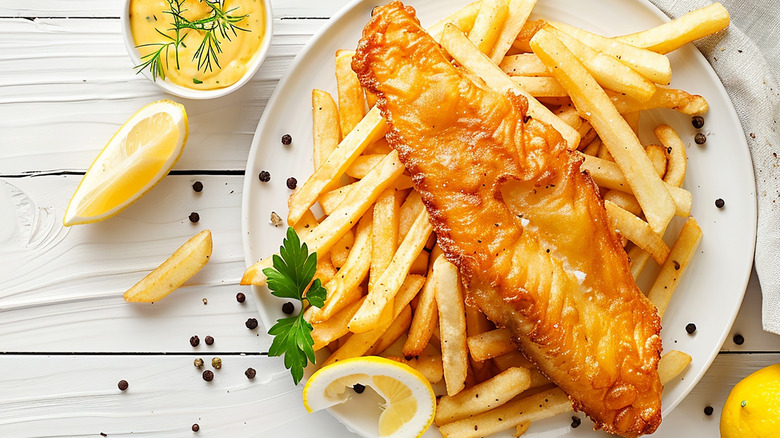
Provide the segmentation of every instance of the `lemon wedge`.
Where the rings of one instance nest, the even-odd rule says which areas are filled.
[[[720,424],[721,437],[726,438],[750,437],[761,438],[780,437],[780,417],[777,413],[780,409],[780,364],[774,364],[751,374],[735,385],[724,404]]]
[[[368,394],[358,394],[352,389],[357,384],[372,388],[385,402],[379,405],[382,410],[378,420],[378,437],[419,437],[426,431],[433,421],[436,403],[434,392],[426,378],[416,370],[404,364],[380,357],[367,356],[348,359],[323,367],[310,377],[303,390],[303,403],[309,413],[331,407],[347,401],[352,397],[362,397]]]
[[[115,134],[90,166],[69,203],[63,221],[65,226],[97,222],[115,215],[138,199],[157,184],[173,167],[181,154],[188,136],[188,119],[183,105],[167,100],[160,100],[147,105],[134,114]]]

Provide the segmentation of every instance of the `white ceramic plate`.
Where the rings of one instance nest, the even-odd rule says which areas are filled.
[[[663,345],[665,350],[683,350],[694,358],[682,376],[666,386],[663,396],[663,415],[668,414],[689,392],[705,372],[719,350],[739,309],[751,270],[755,240],[756,210],[754,175],[742,128],[724,88],[706,60],[694,47],[688,45],[669,55],[673,68],[672,86],[705,96],[711,106],[702,132],[707,135],[706,145],[696,145],[692,140],[696,132],[687,116],[668,110],[658,110],[642,118],[641,137],[643,144],[657,143],[651,129],[661,121],[674,127],[685,141],[689,165],[684,187],[694,194],[693,214],[705,233],[699,250],[670,304],[663,320]],[[242,212],[245,257],[248,265],[277,251],[286,227],[273,227],[269,222],[271,211],[286,216],[289,191],[284,181],[292,175],[301,183],[312,173],[311,90],[317,88],[329,91],[335,98],[334,54],[337,49],[354,49],[372,8],[381,2],[361,0],[343,9],[300,53],[267,106],[257,129],[247,163]],[[579,0],[545,0],[537,5],[534,15],[572,24],[609,36],[635,32],[668,21],[662,13],[644,0],[604,0],[583,5]],[[350,429],[365,436],[376,435],[375,413],[364,412],[368,403],[334,408],[333,414]],[[534,425],[527,436],[539,437],[569,435],[575,436],[602,435],[592,431],[588,419],[577,430],[570,427],[570,415],[563,415]],[[409,0],[425,27],[466,4],[470,0]],[[267,328],[282,316],[281,300],[271,296],[265,288],[255,288],[260,315]],[[682,218],[675,218],[666,239],[671,242],[681,226]],[[271,182],[262,184],[257,177],[262,169],[271,172]],[[282,146],[279,138],[287,132],[293,136],[292,146]],[[691,321],[698,327],[695,335],[688,335],[684,328]],[[725,199],[726,207],[718,210],[714,203],[717,198]],[[425,436],[439,436],[434,427]],[[649,278],[654,272],[651,266],[646,273]],[[639,284],[646,289],[647,278]]]

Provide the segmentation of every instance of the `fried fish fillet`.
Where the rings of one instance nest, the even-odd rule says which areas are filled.
[[[595,421],[595,427],[628,437],[654,432],[661,420],[661,385],[657,371],[661,347],[660,321],[655,309],[637,287],[631,275],[627,256],[614,231],[609,228],[604,207],[591,178],[580,171],[581,157],[567,149],[559,133],[547,125],[526,117],[527,100],[512,93],[505,95],[490,90],[481,81],[451,63],[441,47],[420,27],[413,9],[397,1],[378,9],[365,29],[352,64],[362,85],[379,97],[377,104],[389,124],[388,142],[396,150],[422,196],[446,258],[459,267],[469,297],[495,324],[509,328],[521,351],[568,394],[575,408],[584,411]]]

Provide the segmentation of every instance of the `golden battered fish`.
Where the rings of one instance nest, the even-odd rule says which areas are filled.
[[[661,347],[660,321],[655,308],[637,287],[630,272],[628,258],[615,233],[608,226],[605,210],[592,178],[580,171],[581,157],[567,149],[560,135],[546,124],[526,118],[527,100],[512,93],[505,95],[490,90],[478,79],[452,64],[441,47],[420,26],[413,9],[396,2],[378,9],[365,29],[352,64],[362,85],[378,96],[377,105],[389,123],[388,142],[396,150],[422,196],[442,248],[449,260],[459,267],[470,299],[497,325],[509,328],[522,352],[537,365],[539,369],[569,395],[575,409],[583,410],[595,421],[595,427],[628,437],[652,433],[661,422],[661,385],[657,371]]]

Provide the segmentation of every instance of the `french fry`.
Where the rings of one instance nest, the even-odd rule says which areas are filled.
[[[672,109],[687,115],[700,115],[706,113],[709,108],[706,99],[699,95],[693,95],[682,90],[675,89],[662,86],[657,86],[656,91],[648,100],[641,102],[629,96],[618,93],[608,92],[610,99],[620,113],[634,112],[655,109],[659,108]]]
[[[657,277],[648,294],[648,297],[658,310],[659,316],[662,317],[673,294],[682,277],[691,261],[693,256],[697,249],[702,237],[702,231],[693,217],[690,217],[684,225]]]
[[[346,169],[345,173],[349,176],[357,179],[361,179],[383,159],[387,154],[371,154],[369,155],[362,155],[356,158],[350,167]]]
[[[411,323],[412,317],[412,310],[410,305],[406,305],[399,316],[395,318],[391,324],[378,340],[366,354],[371,355],[377,355],[381,354],[397,341],[400,337],[406,333]]]
[[[436,282],[435,289],[436,302],[438,307],[440,337],[441,341],[444,378],[448,395],[453,396],[464,389],[468,366],[468,352],[466,338],[466,329],[464,301],[457,267],[449,262],[441,254],[434,263],[434,270],[439,272]]]
[[[416,275],[410,275],[405,278],[393,303],[393,307],[385,309],[392,315],[382,325],[363,333],[353,333],[341,347],[333,353],[322,365],[325,366],[347,358],[361,356],[371,349],[392,323],[393,320],[398,317],[414,296],[418,293],[424,282],[424,278]]]
[[[646,147],[645,150],[658,175],[663,179],[666,172],[667,166],[667,156],[665,148],[659,145],[651,144]]]
[[[718,2],[690,12],[674,20],[644,31],[614,38],[617,40],[638,47],[665,54],[677,49],[687,43],[720,31],[728,27],[730,20],[729,12]]]
[[[577,109],[571,104],[566,104],[568,105],[563,105],[553,112],[553,113],[567,124],[578,131],[583,122],[579,115]]]
[[[466,337],[472,337],[491,330],[495,327],[487,318],[476,306],[466,303],[465,307],[466,327]],[[479,382],[483,382],[491,378],[491,367],[489,362],[480,362],[476,361],[471,357],[471,368],[474,374],[475,380]]]
[[[326,215],[332,215],[333,211],[348,197],[351,191],[357,183],[357,182],[332,190],[323,194],[318,198],[318,202]],[[390,187],[395,190],[401,192],[409,189],[413,187],[413,183],[408,175],[401,174],[396,177]]]
[[[614,158],[610,153],[608,148],[604,142],[601,142],[600,147],[596,155],[599,158],[606,161],[613,162],[614,162]]]
[[[568,91],[580,113],[590,122],[608,148],[623,173],[635,196],[642,206],[649,223],[655,232],[663,231],[675,213],[675,204],[663,182],[655,172],[637,137],[612,104],[606,94],[572,53],[553,35],[544,28],[538,31],[531,41],[534,51]]]
[[[425,275],[429,262],[429,258],[430,254],[426,251],[422,250],[412,264],[409,272],[412,274]]]
[[[349,334],[348,323],[357,311],[365,298],[363,297],[358,300],[350,304],[338,312],[330,318],[322,322],[311,322],[313,328],[311,334],[314,341],[313,348],[316,351],[326,346],[330,343]]]
[[[602,144],[601,140],[597,137],[592,141],[583,149],[582,148],[582,153],[589,156],[596,156],[601,148]],[[591,130],[594,132],[596,130]],[[619,168],[618,171],[619,173]]]
[[[687,156],[684,144],[673,128],[667,125],[660,125],[653,131],[666,149],[668,155],[667,168],[666,172],[664,176],[664,181],[676,187],[680,187],[684,180],[687,169]]]
[[[517,346],[512,342],[510,332],[504,328],[499,328],[470,337],[467,340],[470,354],[473,359],[480,362],[517,350]]]
[[[302,186],[291,195],[288,202],[289,207],[288,224],[294,226],[305,212],[316,202],[320,194],[337,184],[339,179],[344,172],[362,152],[368,144],[372,143],[384,135],[386,128],[386,124],[378,109],[372,109],[342,141],[326,159],[305,182]]]
[[[600,186],[633,194],[630,186],[616,163],[583,154],[585,158],[580,169],[586,171],[590,174],[596,184]],[[678,216],[687,217],[690,213],[692,202],[692,196],[690,192],[684,189],[668,184],[664,183],[674,202],[675,208],[675,214]]]
[[[350,253],[350,250],[354,243],[355,235],[352,230],[348,230],[343,236],[332,248],[330,252],[331,260],[335,268],[342,268]]]
[[[364,149],[364,154],[384,154],[391,153],[392,149],[384,136],[373,143],[367,146],[365,150]]]
[[[372,230],[371,240],[372,244],[371,253],[372,260],[370,269],[369,284],[369,291],[372,291],[381,275],[391,262],[394,255],[398,247],[398,236],[399,218],[401,199],[400,193],[396,191],[388,189],[379,198],[374,207],[374,226]]]
[[[642,212],[641,207],[634,197],[627,193],[616,190],[608,190],[602,197],[604,201],[609,201],[623,209],[630,212],[636,216],[641,216]]]
[[[397,153],[393,152],[386,157],[383,162],[364,178],[357,182],[351,192],[353,196],[340,204],[333,214],[327,217],[309,234],[301,241],[307,244],[309,251],[323,255],[327,253],[331,248],[371,206],[378,197],[404,170],[398,158]],[[272,265],[271,256],[248,267],[241,280],[241,284],[265,285],[267,279],[262,270]]]
[[[548,69],[534,53],[522,53],[522,54],[512,55],[504,57],[499,66],[505,73],[511,77],[514,76],[527,76],[531,77],[548,76],[552,76]]]
[[[364,93],[356,75],[351,67],[352,59],[354,55],[354,51],[348,50],[337,50],[335,60],[336,68],[336,79],[338,94],[338,107],[341,132],[341,136],[345,137],[358,125],[365,115],[365,103]]]
[[[639,134],[639,118],[640,112],[630,112],[626,113],[622,113],[623,117],[626,122],[631,128],[634,133],[638,136]]]
[[[293,227],[297,234],[302,238],[311,233],[318,224],[318,222],[315,216],[311,211],[312,210],[307,210],[303,215],[296,225]]]
[[[647,101],[655,92],[656,87],[651,81],[617,59],[601,52],[597,51],[570,35],[552,26],[544,27],[554,35],[582,62],[584,66],[597,82],[605,88],[628,95],[640,101]]]
[[[524,76],[515,76],[511,78],[513,82],[530,95],[534,97],[561,97],[568,96],[566,91],[555,78],[547,76],[536,77]]]
[[[530,371],[526,368],[514,367],[506,370],[486,381],[464,390],[453,396],[444,396],[439,400],[434,421],[439,426],[490,410],[502,405],[530,387]]]
[[[511,89],[524,96],[528,101],[528,115],[550,125],[562,135],[570,149],[576,149],[580,139],[578,132],[559,119],[548,109],[532,96],[521,88],[485,55],[480,52],[468,39],[462,32],[452,25],[446,25],[442,36],[441,44],[450,55],[460,64],[484,80],[488,86],[496,91],[504,93]]]
[[[644,49],[639,48],[562,23],[556,22],[549,22],[550,25],[578,40],[596,50],[612,57],[654,82],[660,84],[668,84],[671,79],[671,64],[666,56]]]
[[[432,231],[432,227],[429,221],[427,211],[423,210],[418,216],[409,232],[399,246],[392,260],[375,284],[373,289],[369,290],[368,297],[361,308],[353,318],[349,326],[351,332],[358,333],[369,331],[377,326],[382,309],[389,303],[398,292],[402,285],[401,283],[408,273],[412,263],[422,249]]]
[[[648,223],[613,203],[609,201],[604,201],[608,219],[614,228],[623,236],[627,238],[635,244],[649,253],[658,264],[663,264],[669,254],[670,250],[660,235],[653,231]]]
[[[424,208],[419,192],[415,191],[412,191],[401,206],[399,216],[398,245],[403,240],[417,217]]]
[[[522,29],[536,3],[536,0],[509,0],[508,3],[507,15],[500,32],[489,54],[491,61],[495,64],[500,64],[508,51],[511,47],[519,33]]]
[[[628,251],[628,255],[630,262],[632,276],[636,280],[641,273],[650,257],[649,253],[638,246],[634,246]]]
[[[340,129],[338,109],[335,102],[330,94],[322,90],[314,89],[312,93],[313,144],[313,161],[315,170],[321,166],[321,165],[338,145],[340,140]]]
[[[430,267],[425,285],[419,295],[419,301],[409,331],[408,337],[403,347],[403,355],[410,357],[419,355],[425,348],[428,344],[438,321],[438,309],[435,299],[435,294],[436,280],[438,273],[433,270],[433,263],[430,263]],[[437,245],[431,255],[431,260],[435,260],[442,253]]]
[[[658,365],[658,373],[662,384],[665,385],[676,377],[689,365],[692,360],[691,356],[683,352],[676,350],[672,350],[661,356]]]
[[[473,27],[481,5],[481,0],[476,0],[452,14],[440,20],[425,30],[438,42],[440,39],[446,25],[451,23],[464,32],[470,32]]]
[[[480,6],[479,12],[472,28],[468,35],[469,38],[481,52],[487,54],[491,53],[492,49],[499,34],[502,28],[508,12],[508,2],[505,0],[482,0]]]
[[[516,429],[514,433],[513,432],[513,437],[518,438],[524,435],[528,430],[530,426],[531,422],[530,421],[526,421],[520,423],[516,425]]]
[[[532,21],[527,21],[524,25],[513,44],[513,47],[522,53],[532,52],[530,45],[530,39],[534,36],[537,31],[545,25],[545,21],[541,20],[536,20]]]
[[[309,318],[310,322],[319,322],[326,321],[333,315],[360,298],[359,286],[363,281],[369,271],[369,267],[372,262],[372,245],[371,238],[373,226],[373,214],[369,210],[359,221],[351,248],[345,261],[333,280],[324,284],[328,292],[324,305],[319,309],[315,310]]]
[[[572,407],[567,395],[561,389],[556,388],[511,401],[499,407],[477,415],[440,426],[439,430],[444,438],[475,438],[488,436],[506,430],[513,428],[518,424],[525,422],[531,422],[554,416],[562,413],[571,411]]]
[[[530,375],[530,388],[535,388],[547,385],[551,383],[536,367],[517,350],[515,350],[493,358],[493,362],[498,370],[503,371],[513,367],[521,367],[529,369]]]
[[[402,363],[406,364],[418,371],[431,383],[439,383],[443,377],[443,371],[442,358],[440,352],[430,350],[435,350],[435,348],[428,348],[425,353],[408,359],[404,357],[394,356],[386,356],[386,358]]]
[[[321,280],[321,284],[325,284],[332,280],[335,276],[337,272],[328,254],[325,254],[318,257],[317,263],[317,267],[315,273],[315,277]]]

